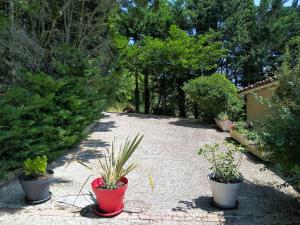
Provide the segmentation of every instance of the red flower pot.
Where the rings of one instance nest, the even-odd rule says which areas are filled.
[[[128,180],[125,176],[120,180],[125,184],[115,189],[110,190],[106,189],[100,189],[102,188],[100,187],[104,185],[104,181],[102,177],[96,179],[92,181],[91,185],[94,193],[95,193],[97,202],[100,210],[101,210],[107,213],[111,213],[115,212],[119,210],[123,207],[123,201],[128,184]]]

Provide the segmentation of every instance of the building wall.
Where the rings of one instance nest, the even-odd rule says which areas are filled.
[[[267,106],[266,106],[262,104],[258,101],[253,93],[266,99],[270,99],[273,95],[275,91],[278,87],[278,83],[274,83],[273,85],[269,85],[264,88],[259,89],[255,89],[252,91],[247,92],[245,95],[247,115],[247,120],[252,122],[258,120],[258,121],[263,119],[265,115],[267,115],[271,113]]]

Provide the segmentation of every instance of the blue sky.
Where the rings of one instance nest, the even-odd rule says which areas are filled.
[[[292,4],[292,0],[288,0],[285,4],[286,6],[290,6]],[[261,0],[254,0],[255,4],[258,5],[259,5],[260,1]]]

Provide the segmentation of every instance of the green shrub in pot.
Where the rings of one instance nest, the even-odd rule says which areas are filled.
[[[24,163],[24,172],[19,177],[19,181],[25,194],[25,202],[31,204],[37,204],[42,203],[50,199],[51,195],[49,191],[51,182],[52,182],[54,172],[47,169],[47,156],[38,156],[32,159],[26,159]]]
[[[244,149],[231,144],[227,144],[226,149],[222,149],[218,143],[213,145],[206,145],[199,150],[199,154],[203,156],[211,165],[210,169],[212,173],[208,175],[209,180],[213,198],[213,201],[216,206],[223,208],[232,208],[236,207],[238,194],[241,187],[242,181],[242,176],[239,169],[241,162],[242,156],[240,153],[238,158],[236,158],[237,154],[241,152]]]
[[[37,156],[36,158],[32,159],[29,158],[25,160],[24,165],[24,171],[26,176],[38,177],[42,177],[47,175],[47,169],[46,171],[47,165],[47,157],[45,156]]]

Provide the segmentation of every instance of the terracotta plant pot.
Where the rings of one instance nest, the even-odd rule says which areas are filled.
[[[23,173],[19,175],[19,183],[20,183],[25,194],[25,202],[28,203],[33,204],[37,204],[42,203],[50,199],[51,196],[49,191],[51,182],[52,182],[54,172],[51,170],[47,170],[47,176],[43,177],[34,178],[29,176],[27,176]]]
[[[123,185],[115,189],[110,190],[101,188],[104,184],[103,178],[98,178],[92,181],[91,185],[94,193],[95,193],[98,206],[100,210],[107,213],[111,213],[119,211],[123,206],[123,202],[125,194],[128,184],[128,180],[125,176],[120,181],[124,183]]]

